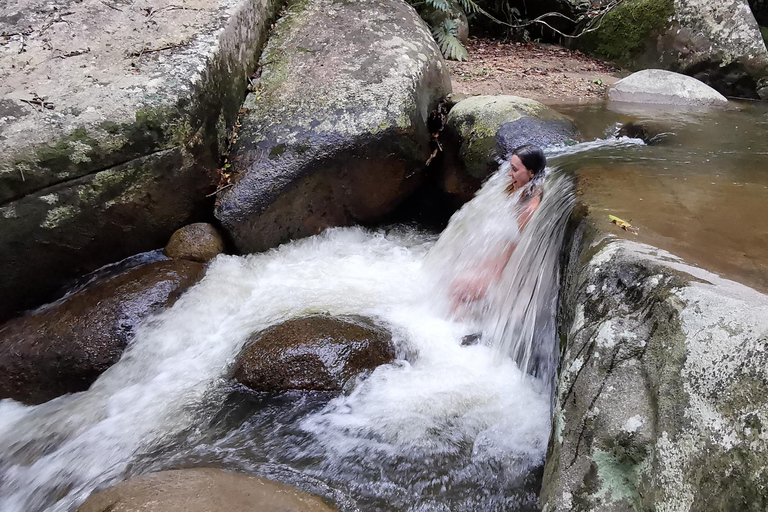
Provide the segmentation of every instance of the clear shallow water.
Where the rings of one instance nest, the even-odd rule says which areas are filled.
[[[72,510],[93,491],[138,474],[166,468],[215,466],[249,472],[287,482],[330,499],[342,510],[455,511],[535,510],[539,480],[550,429],[550,381],[526,377],[501,343],[511,332],[483,328],[487,314],[501,314],[492,286],[485,304],[469,315],[452,315],[446,297],[451,267],[440,267],[444,257],[425,259],[436,238],[409,228],[380,232],[349,228],[337,229],[260,254],[246,257],[218,256],[203,279],[168,310],[145,324],[123,357],[86,392],[60,398],[34,408],[0,400],[0,511]],[[249,334],[290,318],[315,313],[367,315],[392,330],[400,358],[353,382],[342,395],[291,392],[276,396],[247,393],[229,381],[230,368]],[[499,224],[514,206],[497,178],[464,211],[471,224],[455,222],[447,233],[470,232],[468,247],[507,235]],[[550,211],[548,204],[568,192],[564,181],[555,181],[537,214]],[[542,301],[540,311],[554,318],[554,299],[548,294],[524,302]],[[483,331],[483,343],[462,347],[462,338]],[[527,263],[540,260],[520,257],[517,272],[528,272]],[[515,272],[508,268],[499,283],[509,282]],[[543,339],[552,354],[555,339]],[[546,278],[557,284],[556,268]],[[540,243],[530,243],[531,251],[541,250]],[[451,253],[449,241],[441,254]]]
[[[586,139],[604,138],[614,134],[619,124],[634,121],[650,123],[658,131],[664,133],[657,144],[647,145],[636,143],[594,144],[591,149],[553,159],[557,164],[578,174],[582,200],[589,205],[595,221],[607,232],[637,240],[669,251],[692,263],[762,291],[768,292],[768,224],[764,221],[768,207],[768,103],[732,102],[729,109],[689,110],[645,106],[621,107],[613,105],[557,106],[558,110],[572,117]],[[636,237],[609,225],[607,214],[614,214],[641,229]]]

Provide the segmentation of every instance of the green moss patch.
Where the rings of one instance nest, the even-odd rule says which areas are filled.
[[[628,0],[617,7],[603,18],[599,30],[583,35],[576,43],[581,50],[610,60],[622,66],[634,67],[636,60],[646,49],[651,38],[667,25],[670,18],[674,12],[673,0]]]

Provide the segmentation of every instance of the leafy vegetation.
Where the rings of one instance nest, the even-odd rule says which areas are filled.
[[[482,11],[474,0],[409,0],[429,26],[435,39],[439,46],[441,51],[446,58],[461,61],[467,59],[468,53],[459,39],[460,23],[466,19],[466,15]]]

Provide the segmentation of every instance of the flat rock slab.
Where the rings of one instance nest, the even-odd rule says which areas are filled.
[[[727,105],[727,98],[708,85],[692,77],[665,70],[652,69],[637,72],[617,82],[608,92],[608,97],[611,101],[635,103],[643,103],[694,106]]]
[[[262,56],[262,72],[255,91],[246,98],[238,140],[231,153],[232,186],[220,193],[215,213],[241,253],[261,251],[294,238],[315,234],[326,227],[375,220],[392,210],[418,184],[419,174],[431,152],[427,121],[430,111],[450,89],[449,72],[428,29],[412,7],[401,0],[312,0],[292,2],[278,23]]]
[[[567,339],[555,401],[553,433],[550,441],[541,498],[544,512],[665,510],[688,511],[765,510],[768,505],[765,489],[768,484],[768,440],[764,434],[768,411],[768,297],[746,287],[688,265],[672,255],[649,246],[627,241],[607,239],[584,223],[577,231],[570,255],[562,298],[563,323],[560,334]]]
[[[228,472],[211,468],[192,469],[164,471],[145,475],[123,482],[91,496],[78,508],[77,512],[332,512],[336,509],[326,504],[318,497],[280,483],[248,475]]]
[[[192,0],[181,3],[169,1],[69,0],[53,3],[43,0],[12,0],[0,6],[0,233],[0,272],[4,277],[0,290],[0,318],[44,301],[68,280],[125,256],[162,246],[175,229],[210,215],[213,199],[205,197],[215,189],[220,156],[243,99],[269,25],[282,1],[276,0]]]

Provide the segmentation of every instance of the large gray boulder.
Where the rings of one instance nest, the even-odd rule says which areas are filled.
[[[440,98],[450,92],[449,72],[429,31],[412,7],[401,0],[313,0],[293,2],[275,27],[261,60],[261,76],[244,105],[239,134],[231,154],[232,186],[220,192],[215,213],[240,252],[261,251],[292,239],[315,234],[327,227],[370,221],[390,212],[418,184],[420,172],[430,155],[430,135],[427,128],[427,117]]]
[[[471,97],[459,101],[448,114],[443,136],[445,149],[442,184],[443,189],[450,194],[469,200],[479,186],[498,166],[497,158],[505,156],[522,144],[535,144],[543,147],[553,144],[572,142],[577,136],[576,127],[570,119],[537,101],[511,95],[488,95]]]
[[[764,435],[768,419],[768,297],[744,286],[687,265],[668,253],[634,242],[603,238],[585,223],[578,228],[570,254],[561,301],[562,334],[568,345],[562,357],[560,378],[556,394],[553,426],[540,501],[545,512],[666,510],[683,511],[755,511],[768,509],[768,473],[768,438]]]
[[[118,361],[127,345],[132,341],[140,324],[151,316],[171,306],[187,288],[193,285],[203,276],[204,266],[199,263],[181,260],[166,260],[147,264],[113,277],[97,282],[74,294],[31,315],[11,320],[0,326],[0,399],[11,398],[29,404],[38,404],[64,394],[86,390],[103,372]]]
[[[280,483],[248,475],[228,472],[212,468],[197,468],[195,469],[171,470],[148,474],[128,480],[91,496],[78,508],[76,512],[332,512],[336,509],[326,504],[318,497]]]
[[[725,105],[729,102],[724,96],[711,87],[696,79],[685,75],[664,70],[652,69],[637,72],[619,81],[608,90],[608,98],[613,101],[637,103],[667,104],[672,105],[693,106]]]
[[[46,300],[68,280],[135,253],[163,246],[173,231],[193,220],[209,217],[214,199],[205,197],[215,190],[220,154],[235,119],[271,20],[282,2],[278,0],[205,0],[187,8],[169,0],[128,2],[20,0],[0,4],[0,69],[4,70],[0,86],[0,233],[0,319]]]
[[[706,83],[727,96],[768,99],[766,80],[768,76],[768,54],[757,23],[746,0],[728,0],[713,2],[706,0],[627,0],[620,3],[600,21],[596,30],[574,40],[573,44],[583,50],[607,58],[632,69],[661,68],[692,76]],[[601,0],[600,4],[604,7],[612,2]]]

